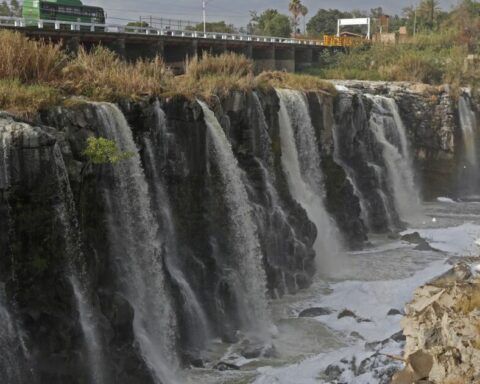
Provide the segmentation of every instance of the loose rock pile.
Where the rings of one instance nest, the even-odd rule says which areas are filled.
[[[432,383],[439,384],[457,384],[480,383],[480,279],[466,263],[460,263],[447,273],[437,278],[416,290],[413,301],[406,308],[406,316],[402,321],[403,332],[406,337],[405,356],[406,367],[394,376],[392,384]]]

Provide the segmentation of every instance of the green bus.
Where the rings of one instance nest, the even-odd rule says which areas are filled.
[[[41,20],[90,23],[103,24],[105,23],[105,14],[103,9],[99,7],[87,6],[83,5],[80,0],[24,0],[22,14],[23,18],[29,21],[28,24],[35,20]]]

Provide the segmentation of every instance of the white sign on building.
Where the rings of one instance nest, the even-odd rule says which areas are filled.
[[[367,39],[370,39],[371,35],[371,19],[369,18],[353,18],[349,19],[338,19],[337,32],[337,36],[340,36],[341,27],[343,26],[362,25],[367,25]]]

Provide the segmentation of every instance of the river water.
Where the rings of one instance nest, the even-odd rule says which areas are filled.
[[[330,383],[334,382],[363,384],[388,383],[392,372],[401,365],[381,354],[401,355],[403,343],[398,337],[390,338],[400,331],[401,312],[406,302],[410,300],[416,287],[447,270],[458,257],[475,256],[479,250],[475,242],[480,236],[480,202],[457,202],[441,198],[434,202],[423,204],[424,216],[403,233],[419,232],[435,250],[423,251],[415,249],[416,245],[386,236],[370,236],[370,245],[365,250],[347,253],[348,266],[335,281],[317,279],[311,287],[294,295],[286,295],[281,299],[273,300],[269,304],[278,332],[273,341],[277,352],[276,357],[249,360],[242,357],[236,352],[236,346],[226,346],[219,341],[212,343],[210,350],[212,361],[222,360],[238,366],[239,370],[220,371],[207,364],[206,368],[189,370],[186,383],[217,384],[221,383],[290,384]],[[324,308],[332,313],[311,318],[298,317],[300,312],[309,308]],[[346,316],[338,319],[340,313],[346,309],[353,312],[355,317]]]

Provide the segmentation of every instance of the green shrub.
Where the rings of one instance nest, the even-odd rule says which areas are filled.
[[[133,154],[129,152],[123,152],[119,150],[115,142],[111,140],[101,137],[97,138],[93,137],[89,137],[87,140],[87,146],[83,153],[86,157],[88,157],[93,164],[114,164],[118,162],[129,158],[133,156]]]

